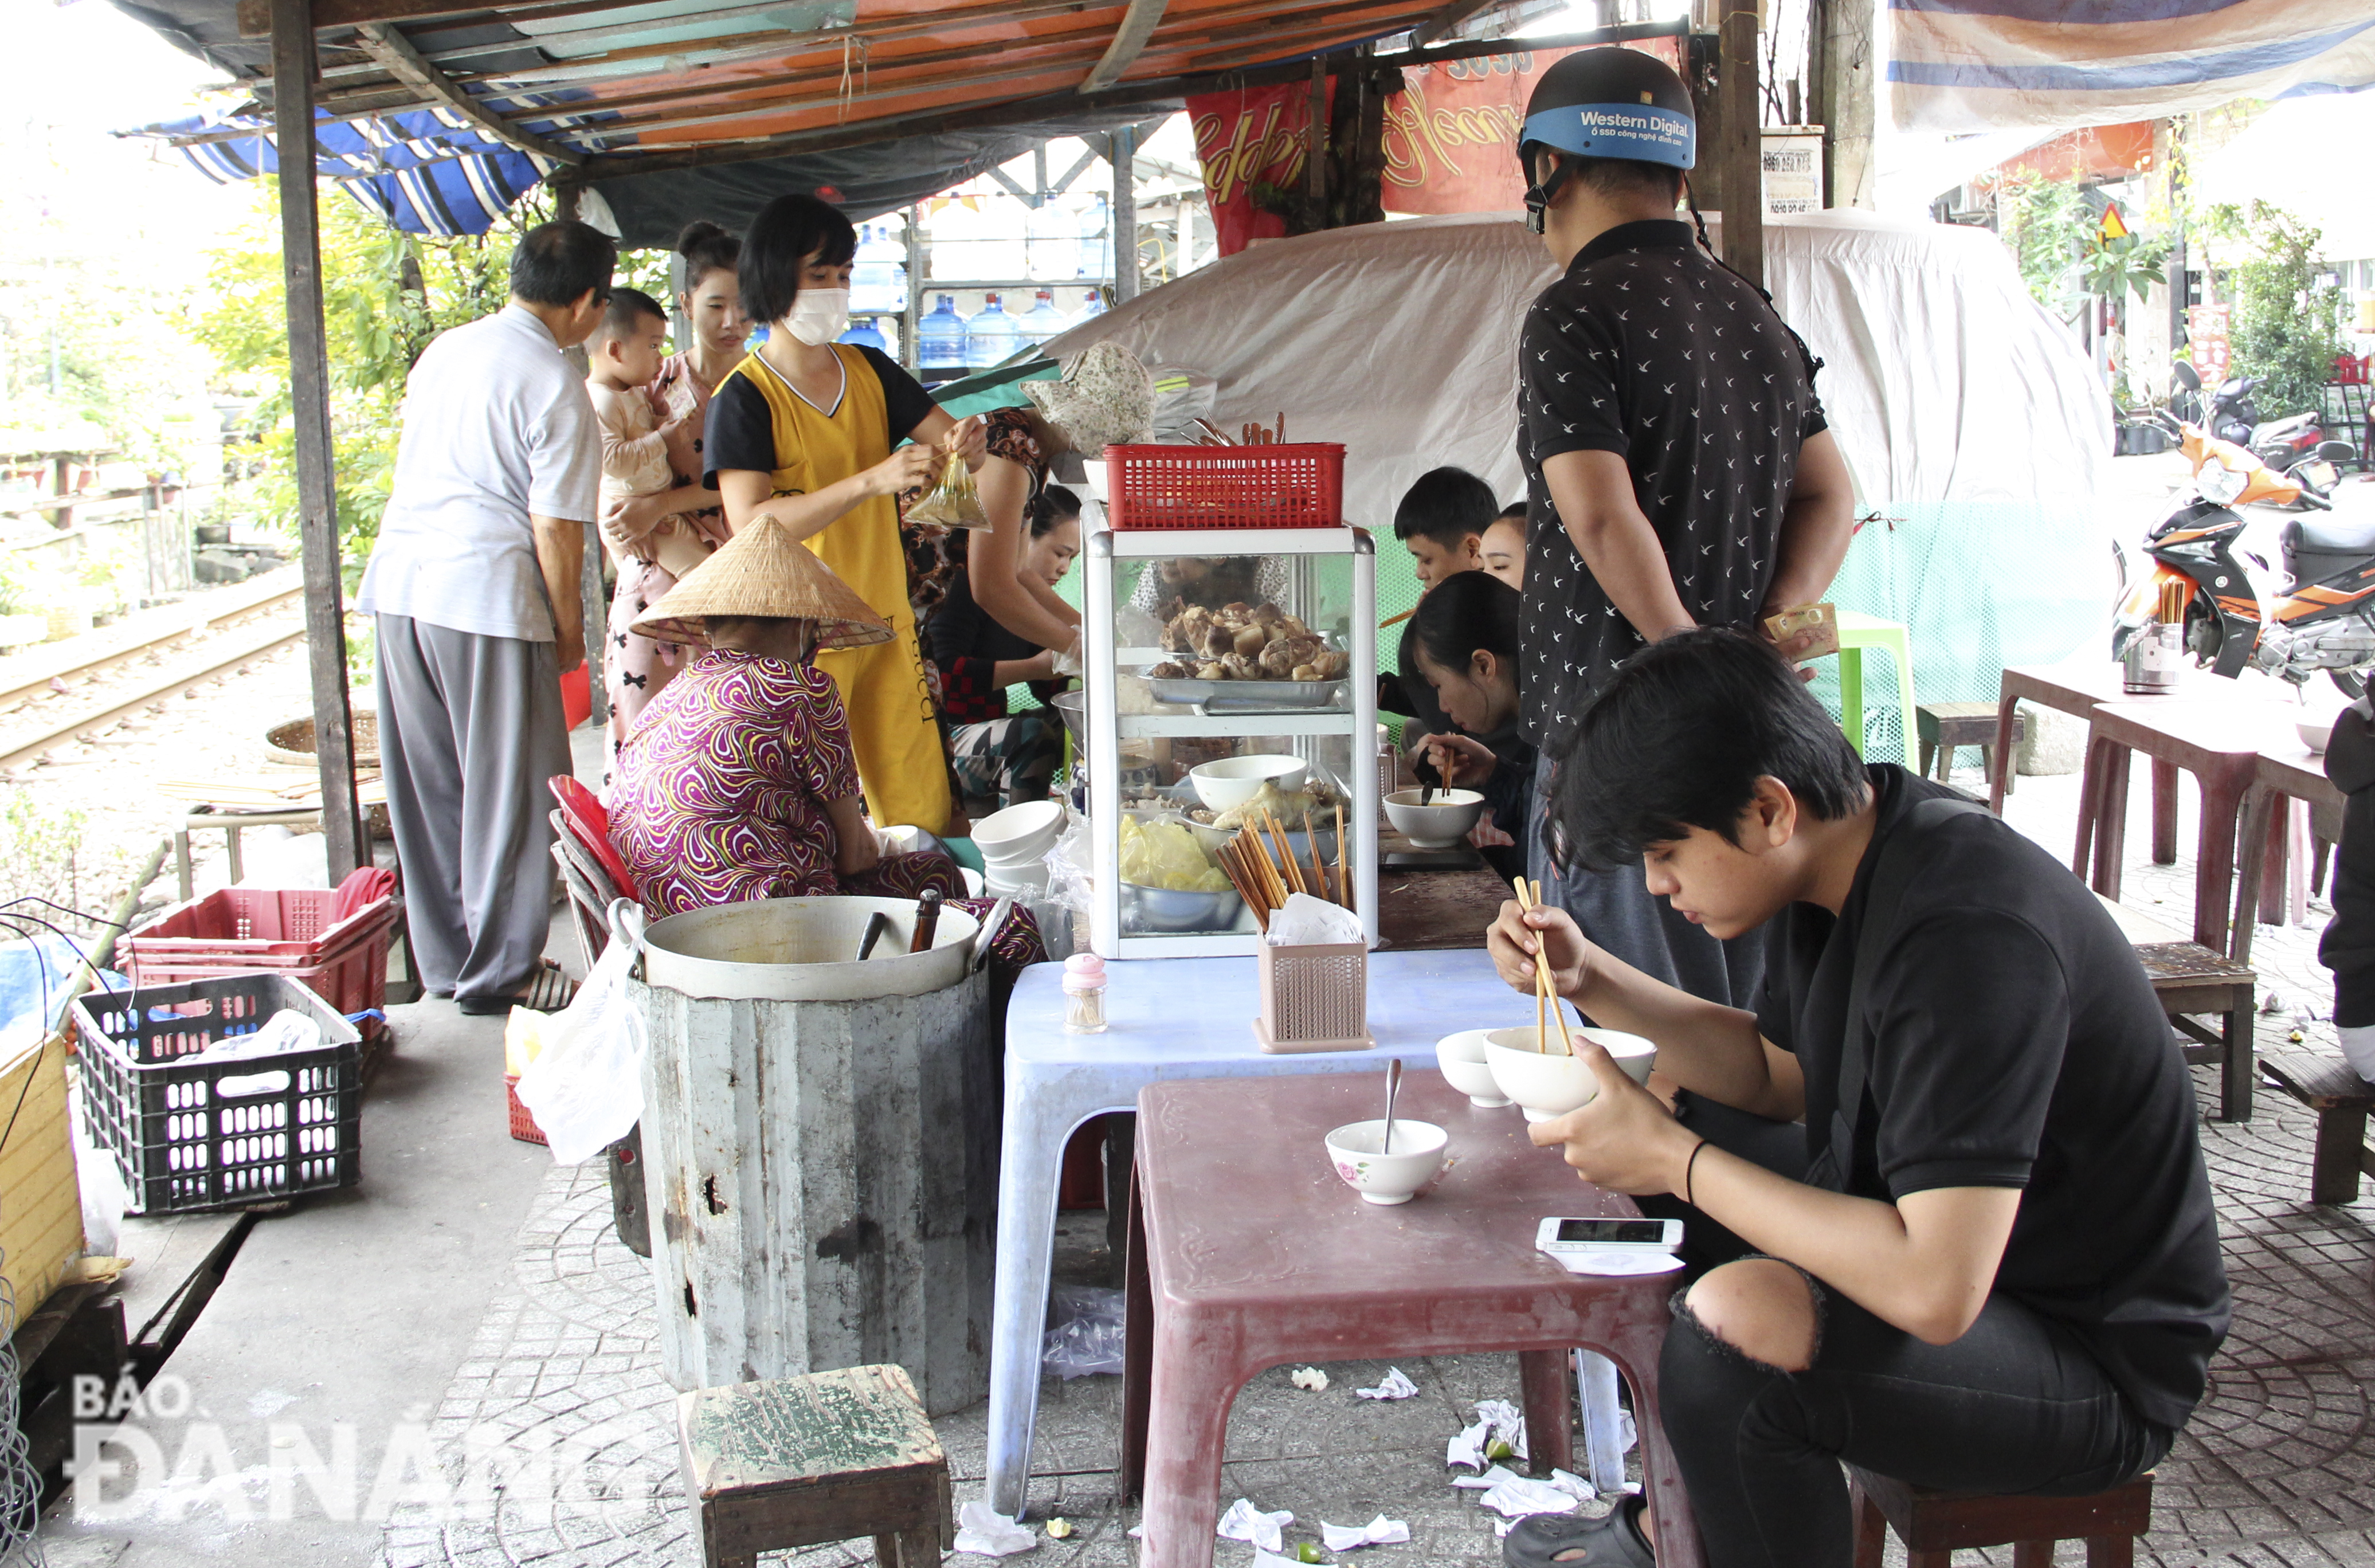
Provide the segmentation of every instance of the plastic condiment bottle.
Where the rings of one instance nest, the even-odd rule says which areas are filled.
[[[1107,982],[1104,959],[1093,953],[1077,953],[1065,960],[1062,984],[1066,997],[1066,1030],[1074,1032],[1104,1032],[1107,1027],[1105,1008],[1105,994]]]

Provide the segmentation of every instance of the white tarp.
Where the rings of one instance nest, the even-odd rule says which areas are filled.
[[[1154,365],[1189,366],[1217,378],[1216,424],[1226,430],[1286,416],[1288,440],[1343,442],[1347,521],[1383,529],[1401,494],[1423,471],[1448,463],[1483,475],[1506,500],[1523,490],[1515,449],[1518,332],[1526,308],[1554,274],[1542,243],[1515,215],[1459,215],[1361,226],[1261,244],[1169,284],[1050,341],[1046,351],[1061,360],[1110,336]],[[1834,211],[1767,224],[1767,277],[1783,314],[1826,362],[1817,384],[1867,507],[1934,501],[2027,501],[2092,494],[2112,444],[2108,395],[2075,338],[2028,299],[2007,251],[1989,232]]]
[[[2202,157],[2190,173],[2190,195],[2198,204],[2267,202],[2286,209],[2322,230],[2320,253],[2327,260],[2343,261],[2375,256],[2375,214],[2360,180],[2335,177],[2331,158],[2303,154],[2311,149],[2375,149],[2375,92],[2298,98],[2277,102],[2226,145]]]

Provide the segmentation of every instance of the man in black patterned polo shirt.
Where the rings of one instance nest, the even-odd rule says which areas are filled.
[[[1766,614],[1821,598],[1844,556],[1851,530],[1851,485],[1813,388],[1814,362],[1760,290],[1712,257],[1674,213],[1694,159],[1695,124],[1687,88],[1660,60],[1613,46],[1581,52],[1553,65],[1534,90],[1521,138],[1530,221],[1566,272],[1534,301],[1522,330],[1519,454],[1529,483],[1530,519],[1523,607],[1522,725],[1541,755],[1539,780],[1547,792],[1585,707],[1629,654],[1675,630],[1708,623],[1756,627]],[[1569,866],[1537,834],[1532,871],[1592,940],[1651,976],[1718,1003],[1753,1008],[1762,957],[1755,934],[1720,944],[1649,894],[1637,868],[1603,876]]]

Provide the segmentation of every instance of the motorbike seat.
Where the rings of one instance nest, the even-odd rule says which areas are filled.
[[[2337,555],[2375,554],[2375,518],[2329,516],[2317,518],[2296,518],[2286,521],[2281,537],[2286,554]]]

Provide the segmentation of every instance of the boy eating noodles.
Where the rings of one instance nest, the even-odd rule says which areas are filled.
[[[1488,939],[1502,975],[1523,991],[1546,962],[1557,990],[1596,1023],[1653,1039],[1675,1106],[1630,1081],[1598,1045],[1577,1042],[1599,1086],[1592,1103],[1530,1130],[1591,1183],[1644,1197],[1645,1211],[1685,1220],[1685,1258],[1712,1267],[1680,1296],[1660,1363],[1660,1401],[1711,1568],[1850,1562],[1849,1509],[1840,1460],[1928,1489],[2081,1495],[2120,1485],[2158,1463],[2201,1398],[2230,1312],[2191,1079],[2133,949],[2092,895],[2043,849],[1955,792],[1889,764],[1867,765],[1770,646],[1732,631],[1675,632],[1629,657],[1579,717],[1554,811],[1554,855],[1602,866],[1640,860],[1648,892],[1722,939],[1767,925],[1763,1004],[1754,1013],[1692,997],[1589,945],[1566,911],[1505,907]],[[1504,1546],[1510,1562],[1649,1563],[1639,1507],[1627,1503],[1602,1522],[1547,1515],[1513,1528]]]

